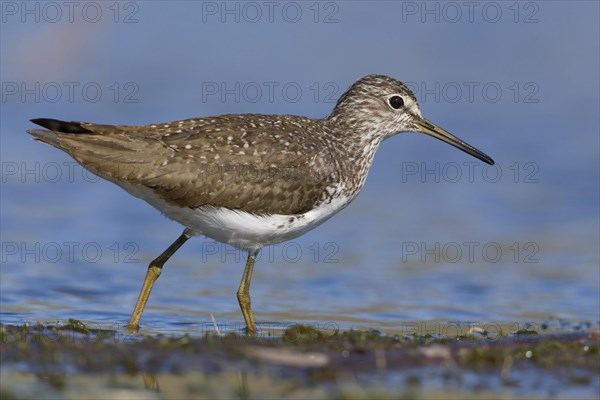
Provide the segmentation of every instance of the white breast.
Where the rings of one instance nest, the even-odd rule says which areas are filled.
[[[255,251],[265,246],[280,243],[297,237],[313,229],[327,220],[349,204],[353,199],[339,194],[344,191],[339,187],[334,190],[338,194],[330,203],[326,202],[303,214],[293,215],[261,215],[219,207],[207,206],[194,209],[177,207],[169,204],[155,195],[152,190],[143,186],[124,184],[120,182],[115,182],[131,194],[146,201],[167,216],[192,230],[197,234],[206,236],[220,242],[227,243],[235,247],[249,251]]]

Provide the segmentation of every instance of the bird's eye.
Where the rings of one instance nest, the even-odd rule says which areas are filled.
[[[404,104],[402,97],[396,95],[389,98],[389,103],[392,108],[396,109],[400,109]]]

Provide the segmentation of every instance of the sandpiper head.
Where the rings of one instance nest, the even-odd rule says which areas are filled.
[[[359,134],[379,136],[382,140],[402,132],[421,132],[443,141],[491,165],[495,163],[490,157],[431,122],[422,116],[416,97],[406,85],[399,81],[384,75],[368,75],[355,82],[340,98],[328,119],[332,121],[342,123]]]

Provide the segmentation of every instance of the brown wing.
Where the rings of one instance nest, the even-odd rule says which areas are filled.
[[[74,133],[30,131],[35,137],[65,151],[87,168],[110,180],[146,186],[166,201],[179,206],[194,208],[207,205],[244,210],[257,213],[299,214],[311,209],[314,204],[328,197],[327,188],[337,183],[335,158],[331,156],[326,142],[314,134],[315,130],[324,128],[319,121],[300,117],[289,117],[249,115],[233,115],[135,127],[98,125],[78,123],[86,132],[54,125],[53,128],[71,129]]]

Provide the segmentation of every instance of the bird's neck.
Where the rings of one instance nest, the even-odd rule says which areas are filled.
[[[330,117],[325,120],[336,139],[337,145],[334,151],[338,153],[336,159],[340,160],[340,168],[344,175],[342,179],[349,182],[359,190],[364,184],[373,160],[375,154],[384,137],[371,126],[371,127],[358,123],[349,123]]]

